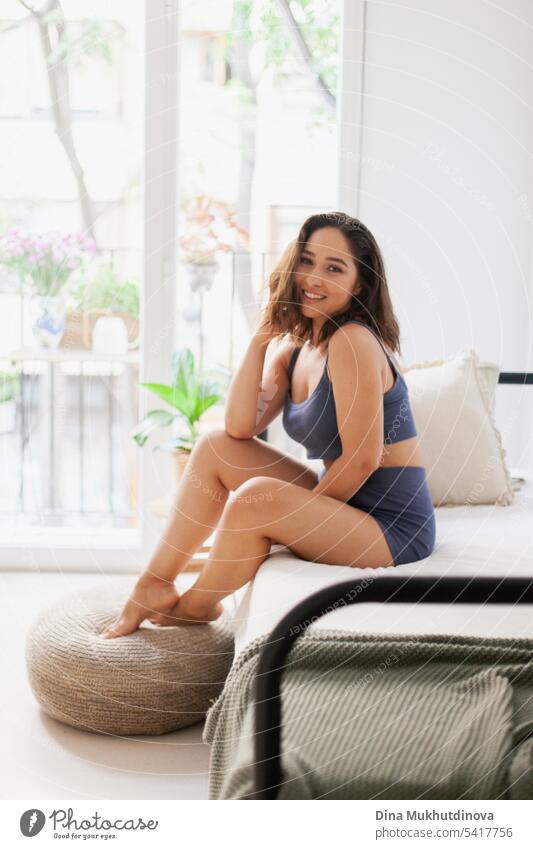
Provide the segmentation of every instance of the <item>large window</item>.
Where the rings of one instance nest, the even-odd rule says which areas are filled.
[[[132,436],[141,417],[163,404],[140,385],[144,382],[169,382],[173,376],[172,356],[178,348],[190,347],[199,369],[214,370],[225,384],[242,355],[256,321],[270,267],[309,213],[335,207],[338,196],[338,89],[341,0],[256,0],[206,0],[136,3],[57,0],[45,4],[0,0],[0,448],[5,475],[0,497],[0,555],[9,534],[22,536],[40,564],[42,551],[59,540],[70,552],[61,559],[55,547],[46,562],[120,565],[126,534],[141,533],[135,544],[139,563],[161,525],[153,510],[153,500],[170,493],[172,452],[151,450],[170,442],[171,428],[158,428],[141,449]],[[83,546],[93,546],[100,532],[114,557],[76,557]],[[200,431],[222,422],[223,400],[203,415]]]

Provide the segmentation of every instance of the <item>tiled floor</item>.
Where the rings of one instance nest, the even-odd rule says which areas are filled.
[[[207,797],[209,749],[201,740],[202,723],[181,731],[155,737],[117,738],[75,730],[47,717],[38,706],[27,681],[24,653],[25,634],[33,619],[46,605],[62,595],[103,581],[101,575],[66,573],[16,573],[0,572],[0,650],[1,654],[0,737],[0,799],[202,799]],[[180,580],[193,579],[192,575],[183,575]]]

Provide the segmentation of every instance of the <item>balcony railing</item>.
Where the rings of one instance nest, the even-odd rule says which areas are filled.
[[[11,352],[2,365],[11,365],[19,375],[20,392],[16,402],[14,428],[2,434],[4,470],[9,470],[2,492],[1,512],[22,515],[28,521],[43,524],[70,524],[69,520],[83,517],[96,525],[123,527],[136,525],[138,447],[131,440],[131,430],[137,419],[138,352],[130,352],[122,355],[96,354],[91,351],[70,349],[40,350],[21,348]]]
[[[17,372],[20,388],[12,403],[0,403],[0,443],[4,481],[0,491],[0,523],[11,527],[32,525],[106,527],[137,527],[139,450],[130,433],[139,419],[139,349],[120,354],[100,354],[76,342],[53,349],[43,349],[34,344],[28,326],[26,298],[0,281],[0,328],[4,342],[0,351],[0,370]],[[179,263],[177,275],[177,314],[174,318],[176,345],[191,346],[202,367],[233,369],[246,348],[250,327],[247,311],[254,312],[261,283],[265,280],[274,257],[273,253],[227,254],[220,257],[219,266],[209,283],[195,288],[191,270]]]

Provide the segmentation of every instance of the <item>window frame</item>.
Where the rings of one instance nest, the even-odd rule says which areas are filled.
[[[366,0],[340,0],[341,7],[340,22],[340,63],[338,79],[337,113],[338,139],[337,172],[337,209],[359,218],[360,212],[364,119],[365,75],[367,4]]]

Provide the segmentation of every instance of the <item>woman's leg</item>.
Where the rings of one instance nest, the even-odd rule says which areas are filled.
[[[227,501],[209,557],[193,587],[185,593],[170,613],[158,615],[153,621],[166,625],[176,624],[177,620],[188,621],[207,621],[217,618],[222,611],[220,601],[253,578],[270,551],[272,541],[286,545],[297,555],[307,560],[343,565],[373,567],[394,565],[390,549],[379,523],[367,513],[329,496],[313,493],[299,485],[259,476],[248,480]]]
[[[171,581],[187,564],[197,550],[218,524],[230,492],[249,480],[259,475],[285,482],[292,482],[300,488],[311,490],[317,483],[317,474],[303,463],[285,454],[258,438],[239,439],[229,436],[224,429],[214,429],[197,440],[176,491],[167,525],[145,571]]]

